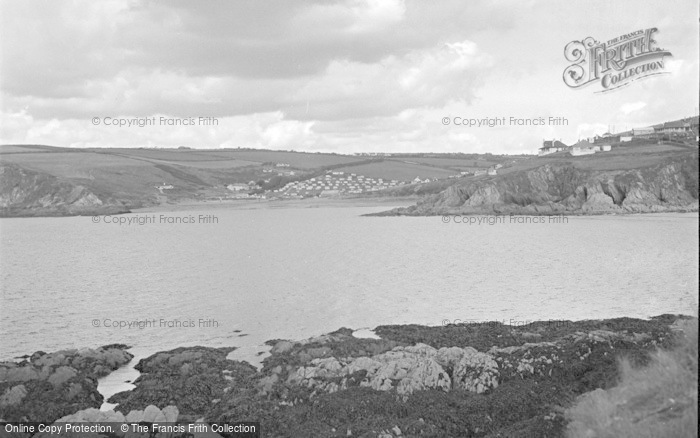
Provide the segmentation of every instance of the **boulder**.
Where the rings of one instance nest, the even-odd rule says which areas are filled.
[[[65,366],[61,366],[55,370],[55,372],[48,377],[48,381],[56,388],[60,387],[69,380],[79,374],[74,368]]]
[[[26,387],[21,384],[10,388],[8,388],[0,398],[0,407],[15,406],[21,403],[24,398],[27,394]]]
[[[453,375],[453,388],[458,388],[477,393],[483,393],[498,386],[499,368],[497,363],[490,354],[479,352],[470,347],[464,349],[464,354],[454,368]]]
[[[278,354],[285,353],[291,350],[294,346],[295,345],[291,342],[287,341],[279,341],[273,346],[271,350],[271,354]]]

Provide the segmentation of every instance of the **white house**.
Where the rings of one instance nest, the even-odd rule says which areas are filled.
[[[587,140],[582,140],[577,143],[571,146],[570,153],[573,156],[591,155],[600,150],[599,146],[590,144]]]
[[[649,136],[654,135],[655,131],[653,127],[645,127],[641,128],[634,128],[632,131],[633,136],[636,137],[645,137]]]
[[[547,155],[549,154],[566,150],[567,146],[560,141],[556,140],[545,140],[542,147],[538,151],[539,156]]]

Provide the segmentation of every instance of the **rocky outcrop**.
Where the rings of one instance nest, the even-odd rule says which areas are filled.
[[[583,214],[632,213],[674,211],[696,211],[698,207],[698,174],[697,153],[642,169],[607,171],[597,171],[581,169],[566,163],[546,164],[536,168],[492,177],[460,181],[435,195],[428,196],[414,206],[392,210],[382,215],[490,214]]]
[[[85,186],[69,181],[62,180],[52,175],[31,170],[9,163],[0,163],[0,217],[25,216],[58,216],[88,214],[111,214],[128,212],[130,208],[110,198],[103,199]]]
[[[359,382],[359,386],[382,391],[394,391],[404,399],[416,391],[435,389],[446,391],[453,389],[463,389],[477,393],[481,393],[498,386],[497,372],[498,366],[491,356],[471,348],[464,349],[455,347],[436,349],[424,344],[418,344],[414,346],[397,347],[388,352],[373,356],[340,360],[333,358],[313,359],[309,365],[300,367],[288,376],[287,383],[297,384],[331,393],[348,387],[348,378],[359,372],[365,376]]]
[[[345,329],[303,341],[271,340],[271,355],[264,360],[262,370],[226,358],[231,349],[192,347],[157,353],[139,362],[137,368],[142,372],[134,390],[116,395],[108,401],[118,403],[117,412],[100,413],[90,408],[60,420],[89,422],[107,418],[117,421],[164,421],[176,415],[178,421],[232,422],[260,421],[264,436],[279,437],[314,436],[361,436],[370,437],[425,436],[432,437],[563,436],[566,426],[565,409],[581,394],[614,386],[619,378],[618,362],[622,356],[635,365],[645,364],[654,350],[672,348],[679,339],[679,322],[687,317],[664,315],[647,320],[624,318],[595,321],[545,321],[512,325],[500,321],[436,327],[417,326],[381,326],[374,329],[381,339],[359,339],[352,336],[353,330]],[[17,383],[2,400],[25,400],[32,395],[17,386],[27,383]],[[16,374],[24,379],[35,376],[29,369]],[[68,374],[62,370],[56,379],[60,385]]]
[[[343,329],[325,336],[299,342],[282,340],[272,342],[272,355],[265,360],[263,369],[245,383],[231,386],[224,397],[203,416],[211,422],[259,417],[266,431],[275,436],[388,436],[399,436],[394,429],[407,436],[562,436],[565,425],[563,410],[578,394],[615,385],[618,375],[618,357],[626,357],[638,364],[644,363],[651,351],[672,346],[675,341],[674,323],[678,317],[666,315],[648,321],[627,318],[599,321],[545,321],[522,325],[487,323],[436,327],[414,326],[382,326],[374,330],[382,339],[355,339],[349,330]]]
[[[142,360],[134,367],[142,374],[134,381],[135,389],[116,394],[108,399],[109,403],[118,403],[118,409],[123,412],[144,409],[150,404],[159,406],[176,405],[182,418],[193,420],[201,417],[211,406],[224,397],[226,388],[233,382],[242,381],[255,373],[255,368],[249,365],[227,360],[226,356],[234,348],[225,348],[187,347],[159,353]]]
[[[94,423],[98,422],[137,423],[143,422],[158,423],[170,422],[173,423],[177,421],[179,416],[179,411],[177,407],[172,405],[164,407],[162,410],[153,405],[149,405],[143,410],[133,410],[125,415],[120,411],[110,410],[104,411],[93,408],[82,410],[70,415],[60,418],[55,422],[89,422]]]
[[[103,398],[97,390],[97,379],[128,363],[134,357],[126,351],[125,345],[112,345],[94,349],[79,349],[64,350],[53,353],[36,352],[27,360],[20,362],[0,362],[0,418],[9,421],[39,421],[48,422],[82,409],[98,407],[102,404]]]

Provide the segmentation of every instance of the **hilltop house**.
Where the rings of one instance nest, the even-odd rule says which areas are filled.
[[[660,125],[658,130],[664,134],[680,134],[692,131],[691,130],[691,125],[689,122],[682,120],[677,120],[679,121],[667,122]]]
[[[619,134],[615,135],[610,133],[611,132],[607,132],[602,135],[603,136],[598,136],[596,135],[593,140],[594,143],[616,143],[620,142],[620,136]]]
[[[538,151],[538,155],[541,156],[557,152],[563,151],[567,149],[567,145],[566,145],[560,141],[556,140],[545,140],[542,147]]]
[[[577,156],[594,154],[595,152],[600,151],[600,146],[592,144],[585,140],[582,140],[571,146],[569,151],[572,156]]]
[[[655,131],[653,127],[645,127],[641,128],[633,128],[632,133],[633,137],[637,137],[646,138],[653,137],[655,133]]]

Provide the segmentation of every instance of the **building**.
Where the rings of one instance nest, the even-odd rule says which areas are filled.
[[[601,146],[601,151],[607,152],[605,151],[611,151],[611,145],[609,144],[604,144],[602,145]]]
[[[664,134],[682,134],[687,133],[691,131],[691,126],[690,122],[682,120],[670,122],[665,123],[660,127],[660,131]]]
[[[601,150],[599,146],[591,144],[586,140],[582,140],[577,143],[571,146],[569,151],[572,156],[576,156],[589,155],[596,153],[595,152]]]
[[[159,186],[155,186],[156,189],[162,194],[163,194],[163,190],[167,190],[175,188],[174,187],[174,186],[170,184],[166,184],[165,181],[163,184]]]
[[[547,155],[553,153],[563,151],[567,149],[567,145],[566,145],[560,141],[556,140],[548,140],[550,141],[545,140],[542,147],[538,151],[539,156]]]
[[[488,175],[493,176],[497,175],[497,170],[494,168],[489,168],[487,172]]]
[[[245,191],[249,190],[250,186],[248,184],[244,184],[234,183],[235,184],[230,184],[226,186],[227,189],[234,192]]]
[[[617,143],[621,141],[620,138],[622,137],[618,134],[616,135],[609,132],[605,132],[602,136],[598,136],[596,135],[593,140],[593,143],[597,144],[602,143]]]
[[[651,137],[655,135],[655,131],[654,127],[644,127],[642,128],[633,128],[632,133],[633,137],[647,138]]]

